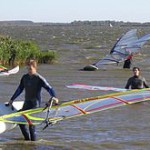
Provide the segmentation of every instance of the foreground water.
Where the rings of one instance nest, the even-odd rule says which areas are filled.
[[[56,124],[50,127],[43,131],[42,129],[42,125],[37,127],[38,141],[36,142],[25,142],[20,131],[18,127],[8,132],[4,133],[0,135],[0,150],[7,150],[11,149],[18,150],[33,150],[31,149],[40,150],[48,150],[46,149],[55,150],[118,150],[150,150],[150,141],[149,143],[150,135],[150,102],[145,102],[143,103],[113,109],[81,117],[63,121]],[[39,66],[39,71],[51,84],[55,88],[57,95],[61,102],[69,101],[71,100],[100,95],[108,93],[109,92],[93,91],[83,91],[75,89],[68,89],[64,86],[73,83],[84,83],[92,85],[110,86],[119,87],[124,87],[129,76],[131,76],[131,70],[123,70],[122,68],[116,67],[111,69],[105,70],[104,69],[93,72],[89,72],[79,71],[79,69],[83,67],[82,65],[77,63],[67,64],[43,65]],[[20,72],[15,75],[7,77],[0,77],[0,96],[1,102],[8,101],[16,88],[23,73],[26,73],[26,68],[21,68]],[[147,78],[149,83],[149,70],[147,65],[143,70],[143,75]],[[48,94],[43,90],[42,95],[44,101],[47,101],[49,98]],[[19,100],[23,100],[23,94],[17,99]]]

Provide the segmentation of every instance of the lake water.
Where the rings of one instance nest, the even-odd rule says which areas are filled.
[[[140,104],[130,105],[125,107],[121,107],[104,111],[90,115],[85,116],[67,120],[59,122],[53,126],[48,127],[44,132],[41,125],[37,127],[38,141],[34,142],[25,142],[20,131],[18,127],[8,132],[4,133],[0,135],[0,150],[7,150],[11,149],[16,150],[81,150],[149,150],[150,148],[150,107],[150,102],[145,102]],[[110,68],[107,70],[104,69],[91,72],[81,71],[79,70],[85,66],[85,64],[75,63],[63,63],[65,64],[44,65],[40,65],[38,72],[43,75],[54,88],[55,88],[57,95],[61,102],[64,102],[77,99],[96,96],[108,93],[109,92],[95,91],[87,91],[75,89],[69,89],[64,86],[74,83],[83,83],[93,85],[107,86],[120,87],[124,87],[128,78],[132,75],[130,70],[124,70],[120,67],[115,66],[114,68]],[[22,67],[18,74],[7,77],[0,77],[0,97],[2,103],[8,101],[14,92],[22,76],[22,74],[26,73],[26,68]],[[145,66],[146,67],[141,66],[143,70],[143,75],[148,81],[150,84],[149,77],[149,65]],[[42,92],[43,104],[50,98],[47,92],[43,90]],[[23,100],[23,94],[17,99],[19,100]]]

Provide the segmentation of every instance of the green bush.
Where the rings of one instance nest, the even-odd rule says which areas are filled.
[[[47,51],[41,51],[39,55],[38,61],[40,62],[38,63],[53,63],[57,56],[55,51],[49,50]]]
[[[20,64],[24,64],[27,59],[37,59],[38,62],[43,63],[52,63],[55,58],[56,60],[56,52],[52,51],[41,51],[38,45],[31,41],[15,40],[10,37],[0,36],[0,64],[5,65],[11,65]]]

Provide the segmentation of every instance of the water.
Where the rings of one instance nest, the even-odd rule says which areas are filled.
[[[15,150],[33,150],[31,149],[40,150],[123,150],[150,150],[150,141],[149,143],[150,135],[150,114],[150,105],[148,101],[143,103],[137,104],[124,107],[121,107],[85,116],[67,120],[59,122],[43,131],[42,130],[42,126],[37,126],[38,141],[34,142],[25,142],[20,131],[18,127],[8,132],[4,133],[0,135],[0,150],[12,149]],[[120,67],[116,67],[105,70],[99,70],[94,72],[90,72],[78,71],[86,64],[75,63],[67,64],[44,65],[40,65],[38,72],[44,76],[56,90],[57,95],[61,102],[82,98],[96,96],[108,93],[109,92],[95,91],[88,91],[73,89],[69,89],[64,86],[74,83],[84,83],[92,85],[110,86],[119,87],[124,87],[129,76],[131,76],[131,70],[124,70]],[[26,68],[22,68],[18,74],[7,77],[0,77],[0,96],[1,102],[8,101],[14,92],[18,84],[23,73],[26,73]],[[149,75],[148,64],[143,70],[143,76],[148,79]],[[47,92],[43,90],[42,95],[44,101],[43,104],[50,98]],[[23,94],[18,99],[23,100]]]

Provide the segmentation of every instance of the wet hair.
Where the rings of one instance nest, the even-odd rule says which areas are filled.
[[[27,61],[26,64],[28,66],[34,66],[32,67],[37,68],[37,64],[36,60],[31,59]]]
[[[132,71],[133,69],[133,71],[137,69],[139,72],[140,70],[140,68],[138,67],[133,67]]]

